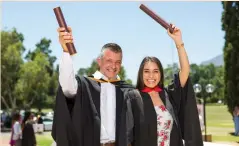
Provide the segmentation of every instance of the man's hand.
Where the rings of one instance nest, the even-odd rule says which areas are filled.
[[[68,27],[69,32],[66,32],[65,28],[63,27],[61,27],[57,29],[59,36],[59,41],[64,51],[64,52],[68,52],[68,50],[66,44],[67,43],[73,43],[72,31],[71,27]]]

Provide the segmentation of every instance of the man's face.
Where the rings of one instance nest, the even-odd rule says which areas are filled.
[[[116,76],[119,72],[121,67],[122,59],[122,53],[116,53],[108,49],[106,49],[104,53],[103,57],[97,59],[98,64],[100,68],[100,72],[104,75],[109,79],[115,79]]]

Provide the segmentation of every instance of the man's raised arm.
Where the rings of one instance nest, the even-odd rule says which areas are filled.
[[[75,96],[77,92],[78,84],[76,79],[75,76],[73,65],[73,59],[69,53],[66,46],[66,43],[71,43],[73,42],[72,31],[70,27],[68,27],[69,33],[65,31],[65,28],[58,28],[59,38],[59,40],[64,52],[60,61],[59,68],[59,81],[63,92],[65,96],[70,98]]]

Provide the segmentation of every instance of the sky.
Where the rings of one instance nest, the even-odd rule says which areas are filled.
[[[73,56],[75,73],[80,68],[84,68],[89,67],[92,62],[99,54],[102,46],[107,43],[112,42],[119,44],[123,50],[123,65],[126,70],[127,76],[135,83],[137,78],[137,74],[140,63],[145,56],[154,56],[160,59],[164,67],[174,62],[178,62],[178,56],[176,48],[173,41],[168,35],[165,29],[162,27],[139,8],[140,4],[144,4],[167,21],[171,22],[181,29],[184,43],[189,59],[190,63],[194,63],[199,64],[204,61],[212,58],[223,53],[224,39],[224,31],[221,30],[221,15],[223,10],[221,2],[161,2],[149,2],[145,1],[139,2],[79,2],[81,1],[67,2],[54,1],[48,2],[9,2],[5,1],[1,3],[2,11],[2,16],[1,29],[6,30],[11,30],[15,28],[24,35],[24,46],[31,50],[35,49],[35,44],[39,42],[44,37],[51,40],[51,45],[52,55],[57,56],[57,65],[62,55],[62,49],[59,43],[57,30],[58,24],[54,13],[53,8],[60,6],[64,15],[67,25],[72,27],[73,31],[74,43],[78,54]]]

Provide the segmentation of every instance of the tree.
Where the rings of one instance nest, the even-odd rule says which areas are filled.
[[[33,60],[35,58],[36,54],[40,52],[44,53],[47,57],[48,60],[50,64],[48,68],[47,69],[51,76],[53,74],[54,70],[54,65],[53,67],[55,60],[56,62],[56,57],[54,56],[49,55],[51,54],[52,50],[49,49],[51,41],[52,40],[49,40],[45,38],[42,39],[41,39],[39,43],[36,44],[36,48],[35,50],[31,52],[29,49],[29,51],[25,58],[25,59],[29,60]]]
[[[50,79],[49,79],[48,91],[44,94],[48,95],[46,99],[44,105],[42,102],[42,106],[52,106],[54,102],[54,97],[56,94],[56,92],[58,84],[58,65],[55,70],[54,65],[54,64],[56,60],[56,57],[51,55],[52,50],[49,49],[51,41],[45,38],[42,38],[36,45],[36,49],[32,51],[29,51],[25,58],[26,59],[29,61],[33,61],[35,58],[39,53],[43,53],[44,54],[46,58],[45,58],[49,65],[46,65],[45,68],[47,70],[46,74],[49,74]],[[32,104],[34,105],[38,105],[39,102],[36,101],[36,104]]]
[[[221,17],[222,23],[222,30],[225,31],[225,38],[224,36],[225,42],[223,51],[224,53],[224,68],[225,72],[224,79],[225,89],[224,93],[229,112],[232,113],[233,110],[235,105],[239,103],[239,40],[239,2],[237,1],[224,1],[226,2],[222,2],[223,8],[222,19]]]
[[[173,78],[175,73],[177,73],[179,69],[178,66],[178,64],[176,63],[171,64],[173,65],[168,65],[167,68],[164,68],[164,85],[167,86],[172,83]]]
[[[89,76],[93,74],[95,71],[99,69],[98,64],[95,59],[92,61],[92,62],[90,67],[86,68],[80,68],[77,73],[79,75],[85,76]],[[132,80],[128,79],[127,80],[126,73],[126,72],[123,66],[121,66],[121,71],[120,69],[119,75],[122,81],[123,80],[127,82],[127,83],[132,84]]]
[[[20,33],[14,28],[15,29],[13,29],[9,31],[1,31],[1,82],[1,101],[2,99],[1,106],[2,108],[13,109],[17,108],[17,103],[19,102],[18,97],[15,93],[15,87],[20,76],[19,72],[20,68],[23,63],[22,54],[23,53],[25,49],[23,45],[24,36]]]
[[[2,81],[1,108],[9,110],[19,108],[26,107],[26,105],[31,105],[40,109],[43,107],[48,107],[53,106],[57,88],[58,84],[58,69],[59,67],[58,64],[55,70],[54,66],[54,62],[56,61],[56,57],[51,55],[51,50],[49,49],[51,41],[45,38],[41,39],[39,43],[36,44],[36,48],[32,51],[29,51],[25,57],[25,62],[23,59],[23,54],[25,50],[23,43],[24,38],[22,34],[17,32],[16,29],[13,29],[9,31],[1,31],[1,69],[2,72],[1,77]]]
[[[224,71],[222,66],[215,66],[212,64],[207,65],[203,65],[191,64],[190,67],[190,75],[191,81],[193,85],[198,83],[199,84],[202,86],[203,90],[198,94],[197,95],[198,98],[201,98],[205,96],[207,100],[207,102],[214,103],[218,101],[219,100],[223,100],[224,98],[224,93],[223,95],[224,87],[224,81],[223,77],[224,75]],[[173,75],[178,72],[179,67],[175,64],[171,65],[168,65],[167,68],[164,69],[164,76],[165,86],[170,85],[168,84],[172,83]],[[209,84],[209,83],[214,85],[215,87],[215,89],[212,95],[210,97],[209,95],[205,90],[206,85]]]
[[[193,84],[197,84],[197,83],[201,85],[203,89],[202,90],[197,96],[201,98],[205,96],[207,100],[207,102],[215,103],[216,102],[219,100],[224,100],[224,96],[223,92],[224,90],[224,81],[223,77],[224,75],[223,66],[214,66],[213,64],[205,65],[201,65],[199,66],[195,64],[191,64],[190,66],[191,70],[190,75],[192,83]],[[214,85],[215,89],[211,96],[205,90],[205,88],[207,84],[211,84]]]
[[[90,67],[86,68],[81,68],[79,69],[77,74],[80,75],[87,76],[91,76],[97,69],[98,71],[98,64],[95,59],[92,61],[92,62]]]
[[[27,106],[30,106],[34,104],[39,110],[44,106],[48,96],[50,96],[47,94],[49,88],[50,76],[47,70],[47,66],[49,66],[49,63],[46,55],[40,52],[38,52],[37,54],[36,52],[34,59],[29,61],[24,64],[23,65],[20,71],[20,78],[17,83],[16,89],[16,93],[17,93],[20,99],[22,99],[22,106],[25,108],[30,108]]]
[[[121,79],[122,80],[127,82],[127,83],[132,85],[132,80],[127,78],[126,71],[124,67],[125,66],[121,66],[120,73],[119,71],[119,75]]]

